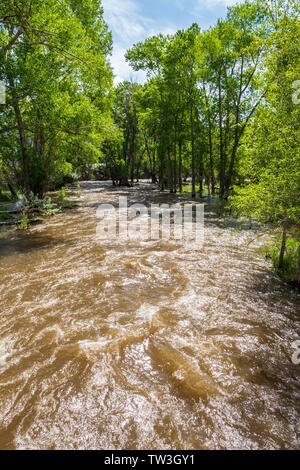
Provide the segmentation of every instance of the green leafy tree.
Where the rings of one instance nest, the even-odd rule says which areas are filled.
[[[81,1],[63,0],[59,2],[52,0],[39,1],[32,0],[29,5],[25,2],[3,1],[0,7],[0,41],[1,51],[0,78],[7,85],[7,98],[6,105],[1,107],[0,122],[0,137],[3,161],[17,184],[27,195],[31,192],[42,196],[48,188],[62,181],[64,175],[71,172],[78,162],[77,151],[88,162],[95,162],[99,159],[101,145],[107,133],[113,124],[110,117],[111,104],[109,94],[112,84],[112,73],[106,57],[111,49],[111,37],[103,20],[101,2],[97,0]]]
[[[282,241],[279,256],[278,266],[281,271],[284,266],[284,259],[288,233],[291,229],[295,237],[299,237],[300,205],[300,177],[299,128],[300,108],[293,97],[295,91],[293,87],[300,75],[299,58],[299,52],[293,45],[299,43],[299,6],[288,2],[269,2],[270,13],[268,26],[271,32],[268,39],[265,66],[265,79],[269,86],[267,95],[264,104],[256,114],[251,126],[248,130],[244,145],[246,158],[244,169],[246,184],[235,188],[235,195],[232,199],[231,204],[238,212],[256,217],[264,223],[280,226],[282,230]],[[300,249],[299,251],[298,283],[300,281]]]

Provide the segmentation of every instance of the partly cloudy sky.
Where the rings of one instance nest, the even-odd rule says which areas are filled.
[[[124,56],[127,49],[137,42],[143,40],[152,35],[160,33],[167,34],[171,34],[175,32],[179,29],[187,28],[194,22],[198,23],[203,30],[214,24],[218,18],[225,16],[227,7],[236,3],[238,0],[102,0],[104,11],[104,17],[109,27],[113,34],[114,46],[114,51],[111,60],[115,75],[115,85],[123,80],[133,80],[139,82],[143,82],[145,78],[144,72],[134,72],[125,61]]]

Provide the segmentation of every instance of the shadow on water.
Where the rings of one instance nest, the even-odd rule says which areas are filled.
[[[151,204],[167,204],[171,205],[188,203],[189,204],[204,204],[205,208],[205,220],[206,224],[211,224],[223,229],[232,229],[238,232],[245,231],[250,231],[255,233],[263,228],[251,218],[245,219],[235,217],[230,214],[220,214],[220,199],[216,196],[206,196],[200,197],[198,193],[195,202],[189,193],[171,193],[168,191],[160,191],[157,185],[150,183],[140,183],[131,188],[125,187],[118,187],[106,182],[83,182],[82,189],[96,195],[104,192],[113,196],[111,200],[105,200],[105,203],[110,205],[117,209],[119,206],[118,197],[127,197],[129,205],[137,203],[145,205],[149,208]],[[101,202],[85,204],[85,207],[91,208],[96,210]]]
[[[14,234],[8,233],[4,236],[0,237],[0,257],[9,256],[13,254],[24,254],[35,251],[39,250],[46,249],[65,243],[65,240],[59,239],[55,237],[44,234],[38,233],[34,233],[30,232],[19,232],[17,235],[14,231]]]

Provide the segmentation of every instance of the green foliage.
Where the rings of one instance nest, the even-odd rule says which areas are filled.
[[[137,166],[138,154],[140,150],[138,126],[139,126],[139,117],[137,111],[136,93],[138,93],[141,87],[138,85],[125,81],[117,86],[114,91],[113,112],[114,126],[109,136],[107,136],[102,146],[102,151],[105,158],[106,167],[109,171],[110,176],[114,183],[122,185],[128,185],[130,180],[133,185],[134,173]]]
[[[211,188],[214,194],[217,178],[220,184],[220,196],[226,199],[233,183],[239,175],[239,153],[244,133],[256,110],[262,102],[265,92],[264,82],[260,67],[264,50],[263,46],[266,36],[264,24],[267,13],[262,1],[247,2],[229,9],[226,19],[218,22],[214,28],[204,32],[196,24],[171,36],[158,35],[136,45],[126,53],[126,58],[134,70],[146,70],[150,79],[137,95],[140,128],[145,141],[145,151],[148,158],[149,169],[158,173],[161,187],[169,186],[171,191],[182,190],[182,177],[185,170],[192,177],[194,194],[197,179],[202,192],[204,180]],[[153,164],[153,152],[156,153],[156,165]],[[154,143],[150,149],[148,142]]]
[[[269,246],[267,248],[267,257],[271,258],[274,267],[277,272],[288,282],[297,281],[298,269],[298,263],[299,243],[296,239],[292,238],[287,239],[286,251],[283,259],[283,263],[282,267],[279,267],[279,256],[281,245],[281,241],[277,240]]]
[[[63,182],[64,176],[76,170],[83,171],[86,165],[96,163],[101,156],[100,147],[112,124],[110,116],[111,107],[110,92],[112,85],[112,73],[106,58],[111,50],[111,36],[103,19],[103,12],[100,0],[77,1],[71,0],[49,0],[28,2],[3,0],[0,7],[0,77],[7,85],[7,104],[0,109],[0,137],[1,159],[0,170],[5,180],[10,179],[28,195],[30,191],[41,197],[50,188],[55,187]],[[12,41],[10,34],[13,29],[16,33]]]
[[[0,202],[9,202],[13,200],[12,195],[9,191],[5,190],[6,191],[1,191],[0,194]]]
[[[18,224],[17,226],[18,230],[27,230],[28,228],[29,221],[29,217],[26,215],[24,215],[21,220]]]
[[[39,214],[45,216],[49,216],[54,215],[60,213],[62,209],[57,203],[53,203],[50,197],[48,197],[41,199],[37,196],[36,196],[31,192],[28,198],[25,203],[24,209],[23,210],[25,214]]]
[[[196,23],[171,35],[157,35],[135,45],[126,53],[126,59],[134,70],[146,70],[148,79],[144,86],[125,81],[112,90],[112,71],[107,59],[112,47],[112,38],[103,19],[103,11],[100,0],[68,0],[20,1],[2,0],[0,7],[0,77],[7,85],[7,105],[0,108],[0,184],[15,195],[14,188],[21,189],[28,199],[28,210],[49,214],[61,209],[50,201],[41,202],[46,192],[64,186],[72,175],[94,178],[103,176],[112,178],[114,184],[133,185],[136,178],[146,177],[159,184],[161,189],[185,192],[184,178],[192,177],[192,198],[205,190],[220,197],[219,210],[257,219],[263,223],[281,227],[284,232],[292,227],[300,228],[300,169],[299,138],[300,107],[295,100],[300,94],[295,86],[300,78],[299,43],[299,3],[295,0],[247,0],[229,8],[226,17],[205,32]],[[66,194],[63,188],[57,195],[61,205]]]
[[[300,138],[299,129],[300,107],[292,102],[293,84],[300,75],[300,67],[299,56],[294,49],[294,43],[299,34],[299,21],[296,15],[300,7],[293,9],[290,4],[291,12],[288,18],[279,7],[275,34],[270,36],[267,43],[269,48],[266,58],[266,65],[265,80],[269,82],[269,88],[264,105],[257,112],[248,129],[243,142],[243,171],[245,182],[242,187],[235,186],[235,195],[231,200],[232,207],[237,212],[256,217],[265,223],[270,223],[281,225],[286,222],[299,226],[300,216]],[[282,62],[282,57],[288,58],[287,62]]]
[[[65,188],[61,188],[57,193],[57,196],[58,200],[62,201],[62,200],[68,196],[68,192]]]
[[[11,219],[11,214],[10,216],[9,212],[4,212],[4,211],[0,213],[0,221],[6,221]]]

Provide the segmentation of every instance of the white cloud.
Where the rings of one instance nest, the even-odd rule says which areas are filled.
[[[126,62],[124,56],[127,49],[131,47],[135,43],[143,40],[148,37],[159,33],[166,34],[171,34],[175,33],[176,29],[172,24],[160,24],[151,19],[142,15],[140,6],[134,0],[102,0],[104,11],[104,17],[113,33],[114,47],[111,63],[115,73],[115,84],[119,83],[123,80],[132,80],[140,82],[144,82],[146,78],[145,72],[134,72]]]
[[[240,0],[206,0],[203,2],[204,1],[199,1],[199,4],[204,3],[205,3],[207,7],[214,8],[220,5],[221,4],[224,6],[231,6],[238,2]]]
[[[159,22],[142,14],[141,5],[137,0],[102,0],[104,11],[104,17],[109,27],[113,34],[114,46],[113,54],[111,60],[115,75],[115,84],[119,83],[123,80],[131,80],[143,83],[146,79],[146,74],[143,72],[134,72],[126,62],[124,56],[125,52],[134,44],[158,33],[167,34],[174,34],[178,28],[163,17]],[[223,11],[225,6],[231,6],[242,0],[169,0],[169,5],[173,8],[183,11],[188,12],[194,21],[200,21],[202,28],[205,29],[209,27],[205,13]]]
[[[110,27],[121,40],[123,42],[131,42],[139,39],[151,28],[152,20],[145,17],[140,13],[140,8],[138,4],[131,0],[102,0],[104,11],[104,16]]]
[[[196,11],[209,9],[210,10],[216,10],[220,7],[232,6],[233,5],[237,3],[242,0],[176,0],[172,0],[172,3],[175,3],[176,7],[182,10],[186,10],[188,8],[191,13]]]
[[[238,3],[242,0],[200,0],[196,2],[197,9],[199,10],[200,8],[203,9],[203,7],[207,7],[206,8],[211,10],[215,10],[219,7],[227,7],[232,6]]]
[[[114,70],[115,75],[114,82],[115,87],[124,80],[131,80],[135,82],[144,83],[146,80],[146,73],[142,71],[134,72],[126,61],[124,57],[127,49],[119,46],[121,45],[115,45],[113,54],[111,58],[111,64]]]

